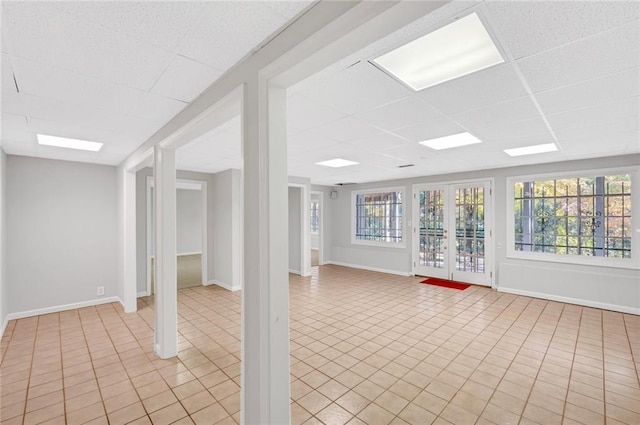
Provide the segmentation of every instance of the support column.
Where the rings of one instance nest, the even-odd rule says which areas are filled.
[[[155,353],[162,358],[169,358],[177,355],[177,271],[176,248],[176,178],[175,151],[157,146],[154,149],[154,180],[155,238],[155,262],[154,266],[155,300]]]
[[[257,75],[244,85],[243,103],[244,223],[244,274],[242,322],[242,381],[241,424],[290,424],[290,411],[289,313],[288,250],[288,193],[286,147],[286,90],[278,88],[268,88],[267,83]]]
[[[119,166],[118,171],[121,180],[122,196],[121,203],[122,201],[121,211],[123,223],[123,228],[121,229],[122,241],[122,291],[122,299],[124,306],[124,311],[128,313],[137,311],[136,266],[137,268],[136,250],[136,174],[128,171]]]

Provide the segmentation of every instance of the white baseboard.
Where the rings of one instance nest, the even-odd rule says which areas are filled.
[[[145,290],[146,291],[138,292],[137,293],[137,298],[141,297],[145,297],[150,295],[150,292]]]
[[[631,307],[605,303],[556,295],[536,292],[510,288],[498,287],[496,291],[517,295],[519,295],[548,300],[584,306],[613,311],[631,314],[640,315],[640,308]]]
[[[14,320],[29,317],[53,313],[87,307],[110,303],[117,302],[122,304],[122,301],[116,296],[102,298],[80,302],[43,308],[8,314],[7,320]]]
[[[301,274],[300,270],[293,269],[289,269],[289,273],[300,275],[302,275],[302,272]]]
[[[2,326],[0,332],[0,338],[2,338],[4,334],[4,330],[5,331],[8,324],[9,319],[7,315],[4,320],[2,324]]]
[[[346,267],[360,269],[364,270],[384,273],[402,276],[408,277],[413,275],[412,273],[380,268],[354,264],[340,262],[334,261],[328,261],[323,264],[329,264]]]
[[[205,285],[205,286],[216,285],[230,291],[237,291],[241,289],[241,287],[239,286],[233,286],[226,283],[215,280],[209,280]]]

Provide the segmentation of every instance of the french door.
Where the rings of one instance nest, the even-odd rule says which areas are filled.
[[[413,257],[414,265],[414,274],[453,280],[490,286],[492,279],[491,241],[492,233],[489,229],[491,185],[489,181],[442,185],[414,185],[414,239]]]

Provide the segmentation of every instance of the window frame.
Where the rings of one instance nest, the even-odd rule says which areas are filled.
[[[398,249],[402,249],[406,248],[407,222],[407,213],[406,190],[405,186],[399,186],[395,187],[389,187],[365,189],[355,190],[351,191],[351,243],[355,245],[359,245],[381,247]],[[356,199],[358,195],[381,193],[388,193],[391,192],[400,192],[402,200],[401,204],[402,210],[402,222],[401,229],[402,235],[401,242],[361,240],[356,238]]]
[[[310,217],[309,221],[310,233],[314,235],[318,235],[319,234],[320,226],[319,217],[320,219],[320,200],[318,199],[311,199],[310,202]],[[313,224],[313,216],[312,212],[315,211],[316,213],[316,217],[317,227],[315,231],[312,226]],[[313,208],[313,204],[317,205],[315,209]]]
[[[623,167],[619,168],[594,169],[574,171],[513,176],[507,177],[506,182],[506,218],[507,236],[506,258],[515,259],[561,263],[625,269],[640,269],[640,237],[637,230],[640,224],[640,197],[639,192],[640,186],[640,175],[638,167]],[[602,257],[579,255],[547,253],[515,250],[515,194],[514,185],[519,182],[553,180],[573,178],[589,178],[623,174],[630,174],[631,180],[631,258]]]

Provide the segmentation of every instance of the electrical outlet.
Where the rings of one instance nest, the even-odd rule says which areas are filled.
[[[104,288],[103,286],[99,286],[98,288],[97,286],[97,295],[100,296],[104,296],[105,292],[104,293]]]

